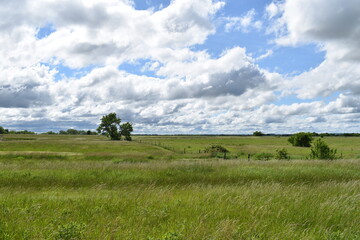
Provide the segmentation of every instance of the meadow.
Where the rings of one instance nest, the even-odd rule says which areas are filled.
[[[291,147],[286,137],[186,136],[134,136],[133,142],[111,141],[102,136],[33,135],[4,135],[0,141],[0,239],[146,239],[150,240],[207,239],[360,239],[360,137],[324,137],[330,147],[337,149],[342,158],[337,160],[308,160],[309,148]],[[279,148],[286,148],[291,160],[278,160],[260,161],[247,157],[262,153],[274,153]],[[225,160],[220,156],[211,156],[203,151],[209,144],[221,144],[230,151]]]

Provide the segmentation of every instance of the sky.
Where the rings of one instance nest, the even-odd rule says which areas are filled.
[[[65,130],[71,128],[87,130],[95,130],[102,116],[115,111],[123,122],[133,122],[134,133],[143,134],[250,134],[255,131],[267,133],[292,133],[301,131],[338,133],[345,132],[360,132],[360,0],[121,0],[11,0],[0,0],[0,126],[10,129],[40,132]]]

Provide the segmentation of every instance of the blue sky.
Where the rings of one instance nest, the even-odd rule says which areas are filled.
[[[260,67],[272,71],[276,71],[285,74],[292,75],[301,73],[317,66],[325,59],[324,52],[320,51],[318,46],[312,43],[299,45],[295,47],[291,46],[277,46],[273,43],[274,35],[265,33],[265,29],[246,32],[240,30],[227,32],[223,25],[219,24],[216,34],[210,35],[204,43],[194,46],[195,50],[207,50],[211,56],[218,57],[224,50],[237,46],[241,46],[246,48],[248,54],[256,57],[264,54],[269,50],[273,50],[273,55],[265,59],[256,62]],[[217,15],[219,18],[224,17],[237,17],[246,15],[247,12],[253,9],[256,11],[255,19],[262,21],[266,18],[266,14],[265,7],[273,1],[269,0],[266,1],[262,0],[256,1],[250,0],[229,0],[224,7]],[[157,9],[161,4],[164,8],[169,5],[170,1],[150,0],[147,1],[139,0],[135,2],[135,8],[143,10],[151,8]],[[126,66],[129,71],[140,73],[141,65],[138,61],[136,64],[131,64],[135,68],[131,69],[129,65]]]
[[[46,0],[33,1],[33,7],[26,3],[20,12],[16,1],[4,3],[0,14],[3,18],[0,28],[0,54],[3,60],[0,64],[0,126],[12,129],[26,129],[38,132],[71,128],[84,129],[95,129],[102,115],[112,112],[118,113],[124,121],[133,121],[136,133],[162,133],[166,134],[185,133],[250,133],[255,129],[270,133],[278,133],[304,131],[333,132],[358,132],[360,77],[358,65],[360,60],[359,43],[360,31],[353,23],[359,21],[360,12],[357,0],[350,0],[345,3],[339,0],[259,0],[172,0],[98,0],[88,1],[82,0],[57,2]]]

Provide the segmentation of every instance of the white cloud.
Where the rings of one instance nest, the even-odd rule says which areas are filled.
[[[226,22],[225,27],[225,31],[229,32],[235,30],[240,30],[244,32],[248,32],[252,28],[258,30],[262,28],[262,22],[258,20],[256,22],[255,17],[256,13],[255,9],[251,9],[251,10],[247,12],[244,16],[240,17],[226,17],[225,20]]]
[[[272,55],[273,55],[273,50],[270,49],[268,50],[263,54],[256,58],[257,61],[264,59]]]
[[[325,97],[340,94],[336,102],[343,102],[343,99],[356,99],[360,94],[360,72],[359,68],[360,60],[360,5],[358,0],[343,1],[339,0],[288,0],[284,1],[272,3],[267,7],[268,15],[272,18],[273,23],[268,30],[276,34],[276,38],[275,42],[280,45],[286,45],[295,46],[300,44],[315,43],[326,53],[325,60],[318,66],[306,72],[300,74],[282,86],[285,91],[296,93],[299,98],[306,99],[312,99],[318,97]],[[329,106],[344,114],[348,112],[357,112],[356,108],[348,108],[344,104],[332,103]]]
[[[31,1],[25,1],[20,4],[25,7],[19,12],[16,4],[6,3],[0,15],[4,17],[0,26],[0,31],[6,32],[0,40],[13,44],[19,41],[29,45],[27,49],[22,48],[22,53],[17,55],[24,56],[35,53],[32,62],[56,60],[72,68],[78,68],[93,64],[105,65],[110,64],[115,64],[139,58],[151,58],[156,59],[161,58],[164,51],[170,51],[205,42],[208,35],[214,33],[215,29],[210,18],[223,6],[224,2],[215,2],[208,0],[194,1],[190,0],[182,1],[174,1],[167,7],[156,12],[135,10],[129,1],[104,0],[84,1],[80,0],[74,1],[66,0],[61,2],[48,0]],[[54,26],[55,32],[40,40],[35,39],[35,31],[49,23]],[[15,55],[14,50],[6,55]],[[25,27],[28,31],[24,32]]]
[[[282,6],[281,2],[277,1],[279,2],[273,2],[266,6],[265,10],[268,17],[269,18],[271,19],[277,16],[281,11]]]
[[[170,5],[155,11],[153,7],[143,11],[136,10],[131,0],[66,0],[62,1],[48,0],[29,1],[28,0],[1,1],[0,17],[0,108],[0,125],[27,128],[31,130],[43,129],[44,125],[51,126],[48,130],[57,130],[61,128],[91,128],[96,126],[102,114],[117,111],[124,121],[134,121],[138,132],[154,132],[155,127],[159,133],[187,132],[206,133],[231,133],[257,130],[265,125],[265,132],[289,132],[298,127],[302,129],[326,129],[330,126],[341,130],[340,126],[355,129],[353,119],[359,114],[360,74],[357,66],[359,59],[359,29],[357,24],[359,14],[353,0],[346,2],[335,16],[335,20],[330,17],[338,1],[311,0],[274,2],[266,8],[268,18],[274,23],[270,31],[276,31],[276,43],[291,45],[312,42],[319,44],[326,53],[327,60],[318,67],[289,80],[277,73],[272,73],[260,68],[255,62],[272,55],[271,49],[254,60],[244,48],[235,46],[226,50],[218,57],[211,56],[207,51],[196,51],[194,46],[203,44],[216,30],[215,22],[217,17],[227,21],[225,27],[227,31],[239,30],[244,32],[262,28],[263,23],[256,19],[256,10],[251,10],[241,17],[220,17],[216,14],[224,6],[224,2],[212,0],[172,0]],[[339,93],[337,99],[328,102],[319,100],[302,103],[276,105],[272,104],[288,94],[296,93],[298,97],[307,99]],[[152,77],[141,74],[131,74],[117,67],[123,63],[134,63],[142,59],[147,63],[139,67],[140,71],[153,71]],[[61,66],[68,66],[70,71],[91,66],[92,70],[78,76],[58,77]],[[49,26],[53,28],[51,33],[39,39],[38,32]],[[321,13],[310,8],[314,7],[325,10]]]
[[[278,44],[289,45],[293,45],[301,43],[315,42],[322,46],[327,53],[327,57],[331,59],[342,60],[360,60],[360,43],[358,40],[360,37],[360,5],[358,0],[350,0],[346,1],[336,0],[288,0],[281,3],[271,4],[267,7],[272,9],[274,5],[281,10],[281,16],[276,19],[275,26],[281,26],[286,29],[276,41]]]

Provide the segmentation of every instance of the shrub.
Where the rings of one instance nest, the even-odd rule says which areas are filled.
[[[290,159],[290,155],[289,157],[287,150],[284,148],[280,149],[277,149],[276,151],[275,158],[279,160],[286,159]]]
[[[310,147],[311,145],[312,139],[313,141],[312,133],[300,132],[289,137],[288,140],[293,146],[306,147]]]
[[[262,152],[264,153],[259,153],[254,155],[254,158],[257,160],[269,160],[273,158],[274,156],[274,155],[270,153],[266,153]]]
[[[207,153],[211,153],[209,154],[214,157],[218,154],[216,153],[224,153],[224,160],[226,157],[226,153],[230,152],[227,149],[221,145],[212,145],[210,146],[205,148],[204,152]]]
[[[332,160],[337,158],[337,155],[336,157],[337,150],[335,149],[330,149],[330,147],[321,139],[317,139],[313,146],[312,145],[310,156],[311,159],[325,159]]]

